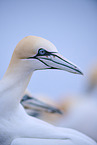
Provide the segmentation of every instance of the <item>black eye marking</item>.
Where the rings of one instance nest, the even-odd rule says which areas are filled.
[[[48,54],[48,56],[52,54],[53,53],[49,52],[42,48],[41,47],[38,51],[38,54],[35,56],[47,56]]]
[[[42,48],[41,47],[38,51],[38,52],[35,56],[26,58],[29,59],[37,59],[38,56],[49,56],[54,54],[52,53],[58,53],[56,52],[49,52]]]

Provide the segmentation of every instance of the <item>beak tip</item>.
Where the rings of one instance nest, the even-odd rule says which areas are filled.
[[[78,69],[77,68],[74,72],[70,71],[70,72],[75,74],[84,75],[83,72]]]
[[[83,72],[80,71],[80,75],[84,75]]]
[[[60,109],[56,109],[52,111],[52,113],[56,113],[62,115],[63,114],[61,110]]]
[[[75,74],[84,75],[84,74],[80,69],[76,67],[75,72],[76,70]]]

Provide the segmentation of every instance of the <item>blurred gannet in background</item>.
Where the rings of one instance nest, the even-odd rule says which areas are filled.
[[[88,84],[87,91],[89,92],[93,91],[96,86],[97,88],[97,62],[95,62],[90,68],[88,76],[88,82],[87,80]]]
[[[54,122],[52,123],[51,121],[52,124],[62,127],[66,127],[74,129],[79,131],[87,135],[97,141],[97,99],[92,96],[88,94],[82,94],[84,95],[78,94],[80,95],[76,95],[74,96],[72,95],[65,99],[61,99],[61,101],[59,101],[58,108],[62,111],[63,115],[62,114],[60,118],[57,118],[57,120],[53,120]],[[56,116],[58,116],[57,113]]]
[[[49,41],[39,37],[31,36],[27,36],[29,37],[26,37],[18,43],[14,51],[8,68],[4,76],[0,82],[0,144],[3,145],[33,145],[31,144],[38,145],[66,145],[97,145],[97,143],[90,138],[83,134],[74,130],[64,128],[56,127],[41,120],[35,118],[28,115],[27,114],[24,109],[20,103],[20,101],[29,82],[33,72],[36,70],[52,69],[56,69],[65,70],[73,73],[82,74],[80,70],[74,65],[70,62],[68,61],[59,54],[55,46],[50,42]]]
[[[63,113],[56,107],[55,107],[54,103],[53,105],[49,104],[48,100],[46,104],[44,98],[42,102],[42,100],[39,95],[39,100],[38,98],[37,100],[38,96],[37,98],[34,94],[35,97],[33,97],[31,93],[26,89],[26,90],[21,101],[21,103],[25,109],[28,115],[29,114],[31,116],[33,116],[39,118],[43,115],[42,114],[46,113],[50,114],[48,113],[55,114],[53,113],[58,114],[56,113],[61,114]]]
[[[55,114],[44,112],[42,112],[40,116],[37,116],[37,118],[38,118],[54,125],[61,127],[63,127],[75,129],[87,135],[92,138],[96,141],[97,141],[97,99],[92,96],[88,94],[74,94],[72,95],[66,95],[60,96],[58,97],[62,99],[58,99],[56,102],[52,102],[53,106],[56,106],[62,113],[63,114],[59,114],[53,113]]]

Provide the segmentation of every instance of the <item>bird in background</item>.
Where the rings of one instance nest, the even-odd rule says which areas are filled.
[[[69,96],[65,98],[67,99],[61,99],[58,103],[58,108],[62,111],[63,115],[55,121],[55,119],[54,122],[51,124],[58,125],[56,126],[71,128],[79,131],[87,135],[92,138],[96,141],[97,141],[97,134],[96,136],[97,132],[97,100],[94,96],[87,94],[86,94],[82,93],[84,94],[79,94],[67,95]],[[55,122],[55,124],[53,123]]]
[[[38,145],[66,145],[97,145],[97,143],[93,140],[87,136],[75,130],[64,128],[57,127],[38,119],[34,117],[29,116],[25,111],[20,102],[25,91],[27,87],[33,72],[37,70],[54,69],[67,70],[65,71],[71,72],[77,74],[82,74],[82,72],[78,69],[79,68],[67,60],[61,55],[58,52],[55,46],[49,41],[45,39],[39,37],[33,36],[28,36],[21,40],[17,45],[14,51],[8,68],[4,76],[0,82],[0,144],[3,145],[33,145],[31,144]]]
[[[50,104],[46,98],[47,98],[47,96],[43,96],[45,97],[45,101],[43,97],[43,100],[42,101],[41,96],[40,94],[38,98],[38,94],[36,98],[36,95],[32,95],[28,90],[27,88],[26,90],[21,101],[21,103],[25,109],[28,115],[29,114],[31,116],[33,116],[39,118],[43,115],[42,114],[46,113],[49,114],[62,114],[62,111],[55,106],[54,104],[52,105]]]
[[[97,91],[97,61],[95,61],[90,67],[90,69],[88,71],[87,83],[87,87],[86,92],[90,93],[94,91],[95,87]]]
[[[54,106],[59,109],[61,113],[58,113],[54,112],[54,113],[43,110],[40,107],[37,111],[38,115],[35,116],[32,109],[29,108],[29,112],[26,112],[30,115],[38,118],[54,125],[61,127],[63,127],[75,129],[87,135],[92,138],[96,141],[97,141],[97,135],[96,137],[97,131],[97,100],[94,99],[94,97],[88,94],[74,94],[72,95],[70,94],[66,95],[68,96],[64,95],[57,97],[60,98],[56,101],[51,100],[50,97],[47,99],[46,100],[47,96],[44,98],[42,95],[42,100],[40,96],[38,98],[47,104],[48,104],[53,107]],[[27,108],[24,109],[27,111]],[[89,120],[88,122],[86,121]],[[31,97],[31,94],[30,95]],[[30,103],[30,100],[29,101]]]

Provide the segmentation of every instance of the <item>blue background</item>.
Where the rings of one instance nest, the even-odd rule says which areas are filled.
[[[84,90],[84,84],[87,78],[88,69],[92,64],[93,62],[97,61],[97,0],[15,0],[0,0],[0,79],[2,78],[7,68],[11,58],[14,49],[18,42],[24,37],[30,35],[34,35],[46,38],[47,39],[54,43],[60,53],[68,59],[74,63],[79,66],[84,73],[84,76],[76,75],[63,71],[52,70],[38,71],[34,73],[28,87],[32,93],[44,93],[54,98],[59,96],[61,94],[65,94],[69,93],[80,92]]]

